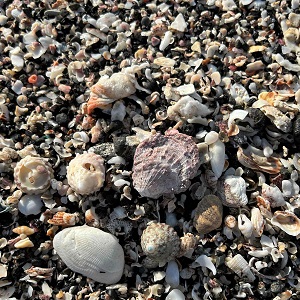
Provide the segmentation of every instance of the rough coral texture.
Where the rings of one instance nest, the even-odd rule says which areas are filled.
[[[134,188],[144,197],[148,197],[156,199],[163,195],[183,193],[190,185],[190,181],[196,174],[200,164],[199,155],[197,146],[190,136],[180,133],[176,130],[171,130],[164,135],[158,133],[152,136],[140,143],[136,150],[134,157],[133,176],[132,174]]]

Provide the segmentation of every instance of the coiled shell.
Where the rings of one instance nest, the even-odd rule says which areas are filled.
[[[180,239],[173,227],[170,226],[164,223],[151,223],[143,232],[141,238],[141,246],[145,254],[153,261],[158,263],[163,264],[174,259],[179,253],[180,249]]]
[[[221,226],[222,222],[223,208],[221,200],[217,196],[213,195],[206,195],[198,204],[195,211],[194,223],[193,224],[197,231],[201,234],[205,234],[210,232],[216,229]]]
[[[82,153],[84,154],[77,155],[69,164],[67,168],[67,176],[68,182],[72,189],[78,194],[85,195],[93,193],[99,190],[103,186],[105,178],[105,172],[104,161],[102,157],[94,153]]]
[[[101,283],[108,284],[113,284],[118,282],[122,277],[124,265],[124,252],[116,237],[99,229],[85,225],[83,225],[64,229],[54,236],[53,243],[54,248],[65,264],[73,271],[81,274]]]
[[[45,192],[50,186],[50,181],[53,177],[53,170],[49,163],[40,157],[26,156],[17,163],[14,172],[14,179],[17,186],[22,192],[29,194],[41,194]]]
[[[242,255],[238,254],[233,257],[229,259],[228,259],[226,263],[228,267],[240,277],[245,277],[249,280],[248,281],[252,282],[255,280],[255,276],[254,275],[250,269],[250,267],[248,263],[244,258]]]
[[[197,146],[190,136],[180,133],[176,130],[170,130],[164,135],[158,133],[152,136],[140,143],[136,150],[134,157],[133,173],[132,178],[135,189],[144,197],[148,197],[156,199],[163,195],[174,193],[175,194],[183,192],[190,186],[190,179],[195,176],[200,164],[199,155]]]
[[[277,226],[282,230],[288,234],[294,236],[296,236],[300,234],[300,220],[294,213],[287,211],[276,211],[273,216],[271,220],[272,224]]]

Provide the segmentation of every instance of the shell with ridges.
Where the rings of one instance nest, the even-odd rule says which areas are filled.
[[[198,204],[195,211],[194,222],[194,226],[200,234],[205,234],[210,232],[218,228],[222,223],[223,208],[221,200],[217,196],[211,195],[206,195]]]
[[[47,190],[50,186],[50,181],[53,177],[53,170],[49,163],[40,157],[26,156],[17,163],[14,172],[14,179],[17,186],[22,192],[29,194],[41,194]]]
[[[300,220],[294,213],[287,211],[276,211],[273,216],[271,220],[272,224],[277,226],[282,230],[288,234],[294,236],[296,236],[300,234]]]
[[[79,220],[78,215],[77,213],[69,214],[71,213],[61,212],[57,212],[52,218],[47,221],[50,224],[60,226],[74,226]]]
[[[158,133],[151,136],[139,144],[136,150],[134,157],[133,173],[132,178],[135,189],[144,197],[148,197],[156,199],[163,195],[180,193],[185,191],[190,185],[190,181],[196,174],[200,163],[198,150],[197,146],[190,136],[180,133],[176,130],[170,130],[164,135]]]
[[[108,284],[113,284],[118,282],[122,277],[124,265],[124,252],[116,237],[99,229],[85,225],[83,225],[64,229],[54,236],[53,243],[54,248],[65,264],[73,271],[81,274],[101,283]]]
[[[255,276],[254,275],[250,269],[250,267],[248,263],[244,258],[242,255],[238,254],[233,257],[228,259],[227,259],[226,263],[228,267],[240,277],[245,277],[249,280],[248,281],[252,282],[255,280]]]

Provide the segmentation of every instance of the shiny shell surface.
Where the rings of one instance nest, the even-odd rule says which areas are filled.
[[[148,197],[156,199],[163,195],[180,193],[185,191],[190,185],[190,181],[196,174],[200,163],[198,149],[195,143],[190,136],[180,133],[176,130],[170,130],[164,135],[158,133],[152,136],[140,143],[136,150],[134,157],[133,174],[132,176],[135,189],[144,197]]]
[[[124,265],[124,252],[116,237],[99,229],[85,225],[83,225],[64,229],[55,235],[53,242],[54,248],[65,264],[73,271],[88,277],[100,283],[111,284],[117,283],[122,277]]]
[[[222,223],[223,210],[223,206],[221,200],[217,196],[211,195],[207,195],[199,202],[197,206],[195,211],[194,222],[194,226],[200,234],[205,234],[210,232],[218,228]]]
[[[288,234],[292,236],[296,236],[300,234],[300,219],[293,213],[289,211],[276,211],[273,216],[271,220],[272,224],[277,226],[282,230]]]

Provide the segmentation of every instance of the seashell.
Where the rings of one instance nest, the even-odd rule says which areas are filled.
[[[281,191],[280,190],[276,185],[272,186],[263,183],[262,188],[262,190],[261,194],[264,199],[270,203],[270,206],[274,208],[275,207],[284,206],[286,203],[286,201],[285,201]]]
[[[180,32],[184,32],[187,27],[188,24],[186,22],[182,13],[179,13],[171,24],[170,27],[172,29]]]
[[[149,137],[139,144],[135,151],[132,177],[133,181],[133,185],[142,197],[148,197],[156,199],[163,195],[180,193],[186,191],[190,185],[190,181],[196,174],[200,164],[198,149],[191,137],[180,133],[176,130],[170,130],[164,135],[158,133]]]
[[[99,190],[103,186],[105,178],[105,172],[104,161],[102,157],[94,153],[82,153],[84,154],[77,155],[69,164],[67,168],[67,176],[68,182],[71,187],[77,194],[86,195],[93,193]]]
[[[211,132],[208,132],[205,136],[204,142],[208,145],[210,145],[218,141],[219,139],[219,135],[218,133],[214,131],[209,131]]]
[[[221,200],[217,197],[213,195],[206,195],[198,204],[196,208],[195,213],[193,224],[197,231],[201,234],[205,234],[210,232],[216,229],[221,226],[222,222],[223,208]]]
[[[159,58],[155,58],[153,62],[155,64],[162,67],[166,67],[173,68],[176,63],[177,62],[173,59],[164,57],[157,57]]]
[[[228,228],[232,229],[236,227],[237,225],[237,221],[235,217],[231,215],[227,215],[224,219],[224,223]]]
[[[244,258],[242,255],[238,254],[233,257],[227,260],[226,265],[234,272],[240,277],[245,277],[247,278],[249,282],[253,282],[255,280],[255,276],[254,275],[250,269],[250,267],[248,263]]]
[[[256,148],[250,145],[245,149],[244,149],[240,147],[239,148],[237,152],[237,156],[238,160],[242,165],[251,169],[257,170],[268,173],[269,174],[276,174],[280,172],[282,165],[282,164],[278,158],[270,156],[271,157],[265,157],[262,150]]]
[[[175,288],[179,286],[180,280],[178,264],[173,260],[168,262],[166,270],[166,275],[165,279],[167,284],[168,284],[173,288]]]
[[[43,202],[41,198],[41,195],[23,195],[18,203],[18,210],[23,214],[27,216],[28,215],[36,215],[40,213],[43,206]]]
[[[204,267],[210,269],[212,271],[213,275],[216,275],[217,271],[215,265],[214,265],[209,257],[205,255],[201,255],[195,260],[195,264],[196,263],[202,267]]]
[[[93,207],[89,209],[85,212],[85,221],[87,225],[94,227],[98,227],[100,226],[100,222],[99,218],[96,213],[95,211],[95,207]]]
[[[178,289],[174,289],[166,296],[166,300],[184,300],[186,299],[183,293]]]
[[[65,264],[73,271],[81,274],[101,283],[108,284],[113,284],[118,282],[122,277],[124,266],[124,252],[116,237],[99,229],[85,225],[83,225],[64,229],[54,236],[53,243],[54,248]]]
[[[33,234],[34,232],[35,234],[35,230],[27,226],[19,226],[17,227],[12,230],[13,232],[18,234],[22,234],[22,233],[27,235],[28,236]]]
[[[255,207],[254,206],[251,210],[251,222],[253,225],[253,232],[255,237],[260,237],[262,234],[264,229],[265,221],[261,213],[259,208]]]
[[[173,260],[179,253],[180,249],[180,240],[174,228],[164,223],[151,223],[143,232],[141,238],[141,246],[144,252],[148,257],[150,259],[155,262],[159,263],[162,265],[169,261]]]
[[[217,178],[218,178],[221,176],[224,169],[225,161],[225,147],[224,143],[219,140],[216,141],[216,142],[210,145],[209,146],[210,163],[211,165],[212,170]]]
[[[245,238],[251,238],[253,231],[253,225],[249,218],[244,214],[239,214],[238,217],[238,227]]]
[[[300,220],[294,213],[287,211],[276,211],[273,216],[271,220],[272,224],[277,226],[282,230],[288,234],[294,236],[296,236],[300,234]]]
[[[17,163],[14,172],[14,179],[17,186],[22,192],[29,194],[41,194],[47,190],[50,186],[50,181],[53,177],[53,170],[49,163],[40,157],[26,156]]]
[[[180,238],[180,253],[177,255],[180,256],[191,257],[192,254],[198,242],[198,238],[192,234],[190,233],[185,233],[183,237]]]
[[[58,226],[73,226],[77,223],[79,222],[78,213],[74,213],[72,214],[61,211],[58,211],[53,217],[47,221],[50,224]]]
[[[27,237],[27,238],[22,239],[18,241],[18,242],[14,244],[14,247],[18,249],[25,248],[35,247],[34,246],[34,245],[31,240]]]
[[[222,179],[218,181],[217,188],[218,186],[217,193],[218,195],[222,201],[223,205],[230,207],[239,207],[244,206],[248,203],[248,199],[246,193],[246,183],[244,179],[240,176],[232,175],[227,175]]]
[[[243,85],[236,83],[232,85],[230,89],[230,93],[233,98],[237,104],[242,104],[246,103],[250,101],[250,98],[248,93],[246,89]]]

